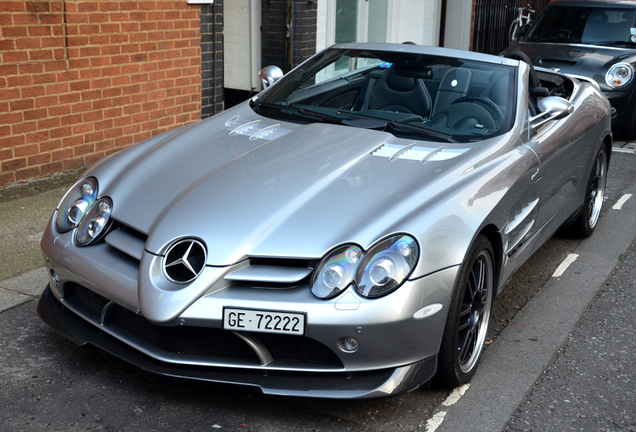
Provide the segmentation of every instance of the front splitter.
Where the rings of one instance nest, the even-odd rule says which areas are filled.
[[[353,399],[373,399],[389,397],[404,393],[419,387],[431,379],[436,372],[437,358],[431,357],[415,363],[401,367],[361,372],[311,372],[258,370],[218,367],[183,365],[161,362],[146,355],[119,340],[100,330],[68,309],[55,297],[47,285],[37,304],[37,311],[42,320],[59,333],[80,346],[91,345],[111,354],[144,370],[161,375],[205,381],[257,387],[265,394],[322,398]]]

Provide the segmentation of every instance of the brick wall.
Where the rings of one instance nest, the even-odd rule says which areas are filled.
[[[261,30],[262,58],[261,63],[263,67],[271,65],[279,66],[285,73],[316,53],[317,17],[317,3],[305,0],[262,0],[262,23]],[[291,23],[291,38],[286,37],[288,21]]]
[[[201,65],[200,6],[187,5],[185,0],[171,1],[64,0],[44,1],[3,1],[0,8],[0,189],[12,185],[92,163],[102,157],[162,132],[199,119],[201,115]]]
[[[292,50],[291,68],[295,67],[311,56],[316,53],[317,25],[317,4],[309,2],[305,0],[295,0],[293,4],[292,33]]]
[[[281,68],[285,72],[290,70],[289,66],[286,61],[287,55],[287,39],[286,35],[287,31],[287,15],[288,13],[287,0],[262,0],[261,48],[262,56],[261,63],[262,67],[275,65]]]

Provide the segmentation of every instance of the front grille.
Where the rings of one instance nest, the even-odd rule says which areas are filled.
[[[64,285],[64,297],[74,299],[99,316],[101,315],[103,310],[109,302],[109,300],[78,284],[70,282]]]
[[[139,231],[132,227],[127,225],[120,221],[114,219],[113,218],[114,222],[112,229],[120,229],[131,235],[136,237],[143,241],[145,243],[147,239],[148,236],[142,232]]]
[[[250,265],[264,265],[269,266],[292,267],[300,267],[304,268],[308,267],[315,268],[318,264],[320,260],[298,259],[270,258],[255,257],[250,257]]]
[[[181,354],[210,357],[230,358],[252,360],[258,363],[258,357],[242,340],[232,333],[220,329],[184,326],[160,326],[152,324],[145,319],[117,305],[113,311],[109,323],[116,325],[152,345],[169,352]]]
[[[114,304],[110,309],[103,326],[112,328],[116,327],[125,331],[136,338],[151,346],[169,353],[179,354],[184,359],[188,356],[203,358],[231,361],[231,359],[240,360],[259,365],[259,359],[250,346],[232,332],[217,328],[186,326],[161,326],[151,323],[142,316],[136,314],[118,305]],[[252,335],[263,343],[279,366],[287,365],[296,367],[321,365],[327,367],[342,368],[343,364],[336,354],[323,344],[311,338],[299,336],[260,333]],[[98,316],[93,319],[98,321],[109,300],[78,284],[68,283],[65,287],[64,299],[73,299]]]
[[[342,364],[340,360],[331,350],[321,343],[309,338],[296,336],[262,333],[257,336],[264,344],[268,349],[274,359],[292,363],[328,365],[340,367]]]

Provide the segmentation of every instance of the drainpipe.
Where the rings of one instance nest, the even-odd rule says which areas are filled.
[[[286,20],[287,24],[286,43],[285,66],[286,73],[292,69],[292,60],[293,30],[293,0],[286,0]]]
[[[445,33],[446,21],[447,5],[447,1],[449,0],[441,0],[440,26],[439,43],[437,44],[441,47],[445,47]]]

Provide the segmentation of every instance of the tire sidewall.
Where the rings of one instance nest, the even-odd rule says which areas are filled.
[[[586,183],[585,190],[585,197],[583,202],[583,206],[577,219],[571,228],[574,234],[578,237],[584,238],[590,236],[594,231],[598,223],[598,218],[593,228],[589,222],[589,208],[591,199],[590,192],[595,175],[596,165],[600,156],[603,152],[605,153],[604,182],[606,182],[608,163],[607,149],[602,144],[600,148],[595,154],[595,157],[593,161],[591,170]],[[602,188],[606,188],[604,184]]]
[[[461,370],[458,352],[458,344],[460,313],[464,295],[474,262],[481,253],[485,251],[489,254],[491,267],[489,270],[490,300],[486,303],[491,310],[496,283],[495,284],[494,254],[492,246],[488,239],[484,235],[479,235],[471,246],[461,267],[453,292],[439,355],[438,375],[437,380],[442,385],[454,387],[464,384],[470,380],[476,371],[485,343],[481,344],[477,360],[474,366],[466,373]],[[487,333],[488,326],[484,329]]]

